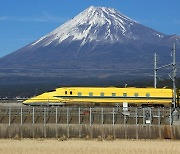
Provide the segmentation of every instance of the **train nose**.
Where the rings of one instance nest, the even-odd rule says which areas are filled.
[[[21,103],[25,105],[30,105],[32,103],[27,100],[24,101]]]

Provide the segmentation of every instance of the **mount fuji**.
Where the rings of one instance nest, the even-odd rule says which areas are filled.
[[[100,78],[108,78],[115,75],[119,76],[124,75],[126,80],[129,74],[130,75],[134,74],[136,76],[141,74],[146,74],[146,69],[153,69],[153,56],[155,52],[158,54],[162,62],[160,64],[171,62],[170,51],[174,42],[176,44],[178,50],[180,45],[180,36],[174,35],[167,35],[142,25],[139,23],[131,19],[112,8],[91,6],[70,20],[46,35],[34,42],[0,59],[0,69],[6,72],[11,71],[5,75],[41,77],[68,77],[86,78],[91,77]],[[180,58],[176,60],[180,62]]]

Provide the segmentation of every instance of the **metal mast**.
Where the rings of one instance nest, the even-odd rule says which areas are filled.
[[[173,61],[172,65],[173,67],[172,79],[173,83],[173,104],[174,110],[177,106],[176,101],[176,74],[177,70],[176,65],[176,58],[175,57],[176,53],[175,48],[176,48],[175,43],[174,43],[172,51]]]
[[[173,95],[172,104],[174,109],[178,108],[177,107],[176,98],[176,74],[177,70],[176,65],[176,50],[175,52],[176,48],[175,50],[176,47],[174,42],[172,52],[173,62],[169,64],[159,67],[157,67],[157,56],[155,52],[154,61],[154,88],[157,88],[157,71],[160,69],[172,66],[173,72],[172,70],[172,75],[170,75],[171,80],[172,78],[173,84]]]
[[[155,52],[154,59],[154,88],[157,88],[157,69],[158,71],[157,66],[157,54]]]

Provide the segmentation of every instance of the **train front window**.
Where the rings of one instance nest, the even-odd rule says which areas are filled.
[[[102,92],[101,91],[100,96],[104,97],[104,92]]]
[[[89,96],[93,96],[93,93],[91,92],[89,92]]]
[[[57,90],[53,89],[49,91],[46,92],[53,92]]]

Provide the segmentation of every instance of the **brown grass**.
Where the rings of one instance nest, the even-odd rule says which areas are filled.
[[[1,139],[0,142],[0,154],[12,154],[10,153],[17,154],[60,154],[58,153],[67,154],[71,153],[76,154],[95,154],[99,153],[108,154],[114,153],[117,154],[121,153],[122,154],[174,154],[179,154],[180,152],[180,141],[166,140],[113,140],[109,141],[99,140],[81,140],[75,139],[67,140],[45,139],[25,139],[19,140]]]

